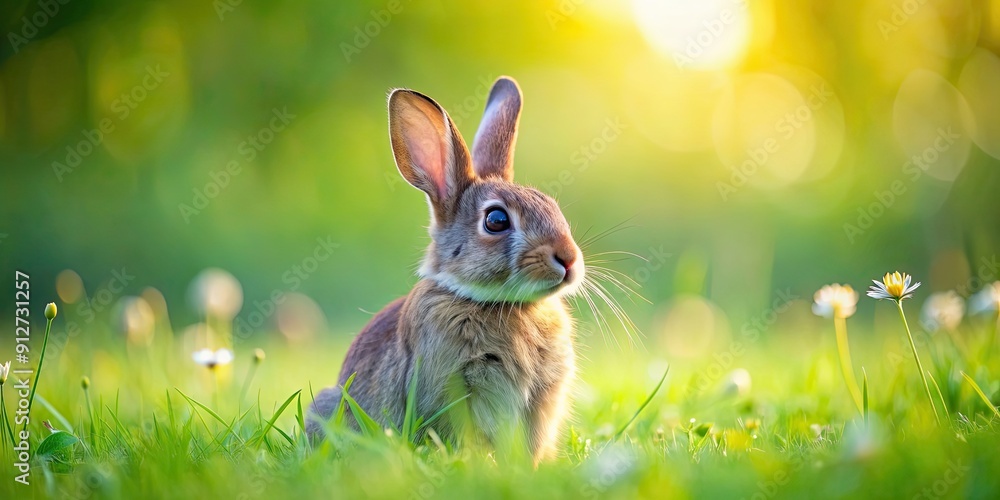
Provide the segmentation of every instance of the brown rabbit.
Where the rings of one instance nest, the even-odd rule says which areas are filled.
[[[342,384],[356,373],[348,392],[366,412],[385,426],[402,424],[411,379],[417,372],[416,414],[428,419],[461,396],[469,396],[432,425],[444,439],[470,436],[498,448],[515,442],[526,443],[535,462],[553,454],[561,425],[567,414],[568,395],[575,368],[573,324],[563,297],[576,290],[584,275],[583,255],[571,236],[570,228],[555,201],[537,190],[513,183],[513,154],[522,102],[520,89],[514,80],[503,76],[494,83],[471,153],[445,110],[429,97],[410,90],[394,90],[388,100],[391,145],[398,170],[410,184],[426,193],[431,210],[430,244],[419,272],[421,279],[408,295],[391,303],[378,313],[353,341],[339,375],[339,386],[322,390],[313,402],[307,430],[312,439],[322,438],[325,423],[341,403]]]

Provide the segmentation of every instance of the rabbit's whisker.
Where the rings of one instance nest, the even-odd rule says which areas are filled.
[[[612,294],[601,283],[595,279],[584,281],[589,283],[589,289],[599,298],[605,302],[625,331],[631,347],[636,345],[636,338],[641,336],[641,332]],[[595,273],[592,277],[599,278],[599,273]]]
[[[633,297],[637,297],[641,300],[647,303],[651,304],[653,303],[646,298],[629,285],[624,283],[616,277],[613,273],[617,272],[623,276],[627,280],[632,282],[635,287],[641,286],[631,278],[623,273],[610,269],[593,266],[590,268],[596,277],[603,279],[623,292],[634,305],[635,301]]]

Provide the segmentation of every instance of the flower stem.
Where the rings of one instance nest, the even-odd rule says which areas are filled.
[[[850,354],[846,326],[846,319],[835,315],[835,326],[838,351],[842,370],[845,382],[859,412],[863,415],[864,413],[861,393],[854,375]]]
[[[15,440],[10,422],[8,421],[8,417],[3,396],[2,385],[0,385],[0,417],[2,417],[2,421],[3,427],[7,428],[7,433],[11,441],[12,449],[18,445]]]
[[[45,356],[47,344],[53,319],[47,319],[46,327],[40,356],[34,379],[28,400],[28,405],[25,414],[29,416],[32,405],[34,396],[39,382]],[[27,418],[22,430],[26,430],[28,421]]]
[[[91,400],[89,392],[89,388],[84,388],[83,391],[84,391],[88,417],[89,421],[90,436],[91,446],[96,449],[96,436],[93,412]]]
[[[902,300],[897,300],[896,304],[905,328],[917,367],[922,379],[923,385],[934,415],[936,423],[940,425],[940,419],[933,398],[929,389],[929,385],[913,339],[913,337],[907,322],[904,311],[901,304]]]
[[[219,406],[219,390],[218,377],[216,372],[216,368],[211,368],[211,374],[213,382],[213,405],[217,411],[221,411],[221,408]]]
[[[1000,308],[998,308],[996,322],[994,323],[992,331],[989,336],[984,357],[987,361],[992,356],[995,344],[996,337],[1000,331]]]
[[[249,387],[256,373],[257,368],[257,364],[256,362],[251,365],[245,378],[242,387],[240,395],[240,402],[241,404],[244,400]]]

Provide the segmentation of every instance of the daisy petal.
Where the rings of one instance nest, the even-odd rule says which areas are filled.
[[[199,364],[206,365],[210,363],[214,360],[215,354],[209,349],[200,349],[192,354],[192,358],[195,362]]]
[[[215,351],[215,361],[217,364],[224,365],[229,363],[233,361],[234,357],[232,352],[228,349],[223,348]]]

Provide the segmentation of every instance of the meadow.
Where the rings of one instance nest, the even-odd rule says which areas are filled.
[[[564,0],[429,2],[387,0],[275,2],[180,0],[170,2],[3,0],[0,10],[0,259],[7,291],[0,300],[0,364],[12,361],[1,391],[9,425],[0,429],[0,498],[401,497],[1000,498],[1000,344],[996,300],[1000,266],[1000,2],[993,0]],[[313,394],[334,383],[350,342],[379,308],[410,291],[428,239],[426,197],[399,174],[388,136],[387,94],[409,88],[436,99],[468,143],[474,141],[492,83],[502,74],[515,78],[524,94],[513,179],[556,198],[593,273],[592,296],[570,299],[577,326],[578,367],[572,409],[555,459],[540,464],[442,440],[433,431],[437,415],[415,415],[391,429],[346,430],[343,422],[366,417],[347,406],[322,443],[310,444],[301,431]],[[874,280],[881,282],[906,299],[867,297]],[[25,388],[19,370],[42,364],[36,387]],[[11,452],[24,440],[30,449],[28,462]],[[46,338],[45,307],[58,307]],[[31,406],[27,429],[18,421],[22,404]],[[31,342],[17,340],[28,321]]]
[[[812,300],[780,297],[735,334],[726,348],[696,360],[670,361],[650,353],[648,337],[616,346],[610,335],[626,341],[625,330],[607,330],[581,310],[580,377],[574,392],[574,414],[560,443],[559,458],[533,468],[530,459],[498,456],[487,449],[459,448],[429,432],[414,440],[412,430],[362,427],[362,433],[345,428],[342,418],[366,418],[348,404],[323,442],[310,444],[303,434],[303,417],[313,392],[332,381],[347,344],[315,339],[298,343],[235,336],[235,357],[205,362],[189,342],[203,340],[209,323],[219,332],[229,332],[221,303],[206,308],[210,318],[201,328],[174,335],[163,307],[151,307],[141,298],[102,315],[73,337],[61,326],[81,319],[70,303],[55,318],[30,427],[32,456],[29,487],[16,483],[9,442],[3,439],[5,498],[378,497],[437,498],[459,497],[630,498],[636,497],[765,498],[824,497],[995,498],[999,490],[1000,415],[981,389],[997,397],[996,312],[962,318],[965,311],[927,305],[914,337],[932,382],[939,423],[927,403],[903,324],[851,325],[852,356],[862,385],[863,406],[856,407],[842,375],[833,325],[825,326]],[[410,429],[433,428],[433,416],[415,416]],[[991,284],[971,301],[997,300]],[[864,296],[861,306],[893,307]],[[224,283],[201,283],[222,288],[205,296],[226,296]],[[11,377],[3,388],[8,402],[13,396]],[[897,331],[876,336],[873,328]]]

